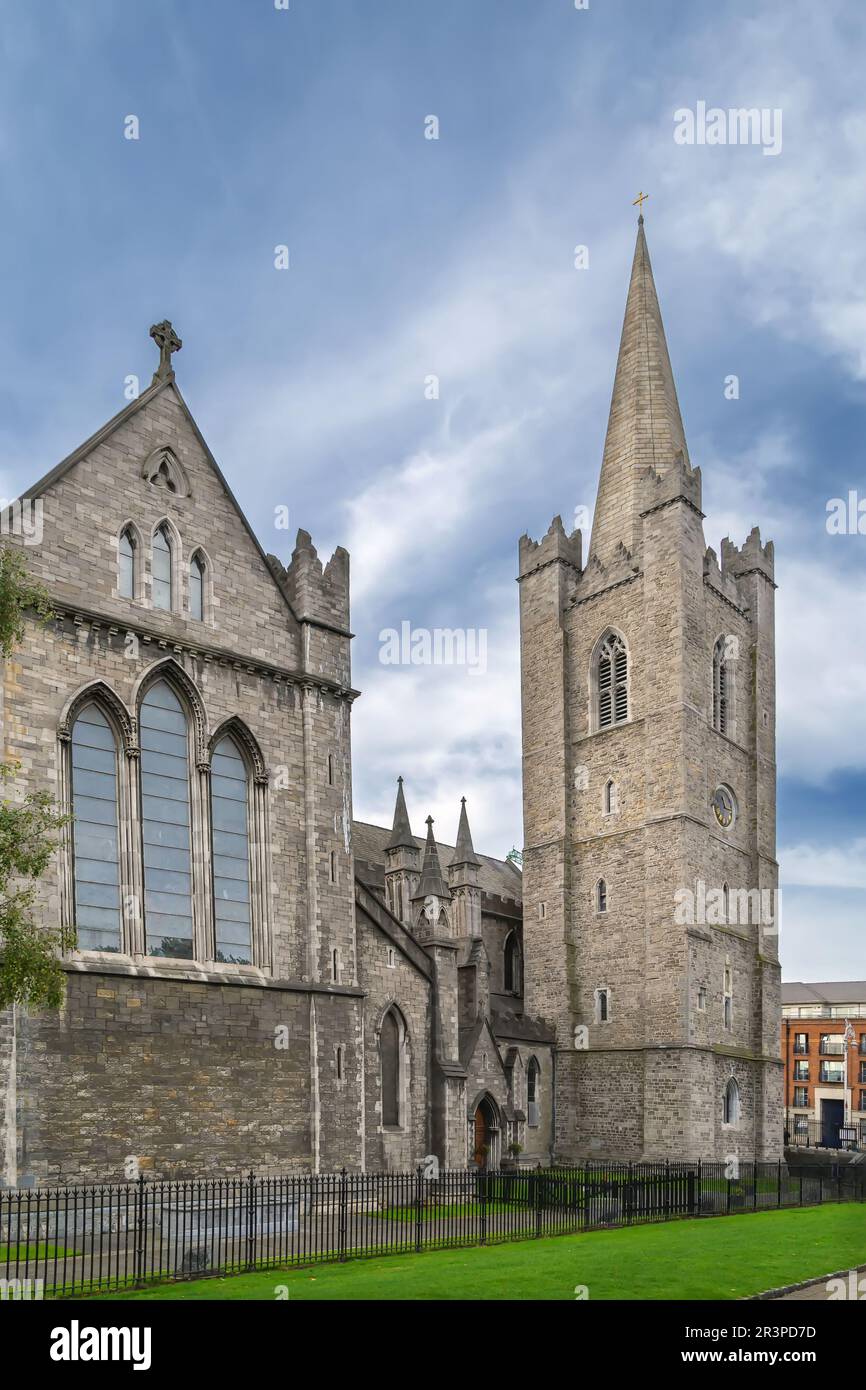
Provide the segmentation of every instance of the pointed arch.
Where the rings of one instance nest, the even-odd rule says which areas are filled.
[[[145,550],[143,537],[137,524],[129,518],[121,526],[116,535],[117,555],[117,596],[135,601],[141,601],[143,589],[143,575]]]
[[[164,489],[175,497],[184,498],[190,496],[190,488],[188,476],[176,452],[169,443],[163,442],[156,446],[148,455],[143,464],[141,475],[145,481],[155,487]]]
[[[249,771],[256,781],[267,784],[269,776],[262,752],[256,738],[243,720],[237,716],[231,716],[222,722],[211,735],[208,746],[208,756],[211,757],[218,743],[225,737],[231,737],[239,744],[241,752],[247,762]]]
[[[532,1054],[527,1065],[527,1122],[530,1127],[537,1127],[539,1123],[540,1093],[541,1079],[541,1068],[536,1056]]]
[[[607,912],[608,908],[608,894],[607,883],[604,878],[600,878],[595,885],[595,909],[596,913],[603,914]]]
[[[522,993],[522,956],[518,932],[513,928],[506,936],[503,949],[503,971],[504,989],[506,993],[518,995]]]
[[[727,648],[728,639],[726,634],[721,634],[714,644],[712,666],[712,724],[716,731],[731,737],[733,732],[731,714],[732,674],[728,663]]]
[[[210,559],[204,548],[198,544],[191,553],[188,568],[188,598],[187,609],[189,618],[195,621],[210,622],[213,610],[212,591],[213,567]]]
[[[85,684],[68,699],[62,710],[58,724],[58,737],[63,741],[71,740],[73,726],[81,710],[90,702],[100,706],[112,724],[126,752],[137,752],[137,720],[111,687],[103,680],[94,680]]]
[[[410,1037],[404,1014],[397,1004],[392,1001],[382,1010],[376,1032],[380,1074],[380,1120],[383,1128],[406,1128],[409,1106],[410,1064]]]
[[[169,517],[163,517],[153,526],[151,537],[150,598],[152,607],[160,611],[177,612],[180,607],[182,560],[182,541],[177,527]]]
[[[590,659],[590,730],[596,732],[629,722],[631,715],[631,699],[630,688],[631,666],[627,643],[622,633],[609,626],[602,633],[594,645]]]
[[[733,1074],[726,1083],[723,1094],[723,1108],[722,1121],[724,1125],[733,1126],[738,1125],[740,1114],[740,1097],[739,1086]]]
[[[175,687],[182,701],[186,703],[190,715],[193,721],[196,761],[199,766],[209,766],[209,751],[208,722],[204,702],[197,686],[180,663],[173,657],[166,657],[155,662],[143,672],[136,683],[133,694],[137,719],[140,715],[141,703],[149,687],[162,678]]]

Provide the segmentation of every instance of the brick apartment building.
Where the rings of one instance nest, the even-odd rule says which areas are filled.
[[[786,1142],[801,1146],[866,1147],[866,980],[809,983],[795,982],[782,984],[782,1054],[784,1059],[785,1117]]]

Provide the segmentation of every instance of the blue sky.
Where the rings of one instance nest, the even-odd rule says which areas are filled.
[[[467,796],[477,848],[499,855],[520,842],[516,539],[593,503],[634,236],[634,196],[648,189],[647,230],[692,460],[703,469],[707,543],[743,538],[755,522],[778,549],[779,848],[784,894],[782,957],[787,979],[866,976],[866,536],[828,536],[826,501],[866,487],[863,463],[866,390],[866,117],[866,9],[853,3],[682,3],[594,0],[581,12],[571,0],[295,0],[283,12],[269,0],[139,0],[27,5],[0,0],[0,225],[6,330],[0,342],[0,495],[13,497],[121,407],[127,374],[149,381],[156,357],[146,329],[169,316],[185,342],[176,364],[180,387],[265,547],[288,558],[288,534],[274,529],[275,507],[309,530],[324,555],[343,542],[352,554],[355,684],[365,692],[354,708],[355,814],[387,822],[400,772],[416,830],[431,811],[443,840],[454,837],[460,795]],[[378,632],[408,619],[416,627],[485,627],[489,634],[487,677],[452,668],[386,668],[378,661]],[[673,140],[675,110],[701,102],[782,110],[782,153],[767,157],[758,146],[680,146]],[[274,270],[274,246],[289,245],[291,270]],[[589,269],[573,269],[574,245],[589,246]],[[139,117],[140,140],[122,138],[127,115]],[[439,400],[424,399],[425,377],[439,376]],[[739,376],[739,400],[725,399],[724,378]],[[424,120],[439,118],[440,139],[424,140]]]

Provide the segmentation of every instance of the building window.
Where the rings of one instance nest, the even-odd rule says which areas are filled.
[[[808,1108],[808,1086],[795,1086],[793,1104],[795,1108]]]
[[[866,1111],[866,1090],[861,1090],[859,1094],[859,1109],[862,1111]]]
[[[331,966],[331,974],[332,982],[337,983],[339,982],[339,958],[338,951],[335,947],[332,951]]]
[[[597,710],[598,728],[603,729],[626,722],[628,718],[628,660],[625,645],[620,637],[611,633],[602,643],[597,659]]]
[[[152,547],[152,603],[154,608],[166,611],[173,611],[173,586],[172,582],[173,554],[172,541],[167,528],[164,524],[154,532]]]
[[[328,785],[334,785],[334,759],[332,754],[329,754],[327,766],[328,770]]]
[[[387,950],[387,968],[395,968],[396,965],[394,948],[390,947]]]
[[[190,562],[189,579],[189,609],[190,619],[202,621],[204,617],[204,597],[205,567],[200,555],[196,553]]]
[[[819,1078],[822,1083],[840,1083],[843,1081],[844,1069],[844,1063],[841,1061],[831,1061],[824,1060],[820,1061]]]
[[[697,1001],[697,1007],[699,1011],[705,1011],[707,1003],[707,991],[705,986],[701,986],[698,990]]]
[[[189,757],[187,718],[178,699],[166,681],[159,681],[148,690],[140,711],[141,769],[141,812],[144,858],[145,910],[148,954],[189,959],[193,954],[192,890],[190,842]]]
[[[866,1054],[866,1033],[861,1033],[859,1037],[859,1050],[861,1054]]]
[[[606,782],[604,792],[604,815],[610,815],[615,814],[618,808],[617,799],[617,790],[616,783],[611,779]]]
[[[807,1033],[795,1033],[793,1051],[795,1056],[808,1054],[809,1048],[809,1039]]]
[[[337,1046],[336,1051],[336,1078],[339,1082],[343,1079],[344,1061],[342,1046]]]
[[[820,1044],[819,1051],[821,1056],[839,1057],[844,1055],[845,1048],[844,1035],[836,1035],[822,1034],[820,1037]]]
[[[211,762],[211,794],[213,853],[213,891],[217,961],[235,964],[251,964],[250,844],[249,839],[249,780],[246,765],[234,740],[226,735],[215,747]]]
[[[866,1083],[866,1062],[861,1061],[859,1065],[859,1083]]]
[[[724,1028],[729,1031],[732,1029],[732,973],[730,962],[726,961],[724,969],[723,1000],[723,1016]]]
[[[797,1060],[794,1064],[794,1079],[801,1081],[808,1081],[809,1077],[809,1061]]]
[[[722,891],[723,923],[730,924],[730,892],[728,884],[724,883]]]
[[[723,1125],[735,1126],[738,1122],[740,1105],[739,1089],[735,1078],[731,1076],[726,1085],[723,1096]]]
[[[529,1062],[527,1070],[527,1122],[530,1127],[537,1127],[539,1122],[540,1067],[536,1058],[532,1057]]]
[[[600,879],[596,886],[596,913],[606,913],[608,904],[607,887],[605,879]]]
[[[405,1052],[405,1026],[396,1009],[391,1007],[384,1016],[380,1032],[380,1053],[382,1096],[382,1124],[387,1127],[400,1127],[402,1122],[403,1075],[406,1063]]]
[[[330,851],[330,857],[329,861],[330,865],[330,883],[336,883],[337,879],[337,862],[336,851]]]
[[[716,641],[713,657],[713,728],[723,734],[727,734],[729,729],[729,682],[725,650],[726,639],[723,635]]]
[[[606,1023],[610,1018],[610,991],[606,988],[600,988],[595,991],[595,1017],[597,1023]]]
[[[542,902],[538,902],[538,916],[539,920],[544,919],[546,915],[546,903]]]
[[[106,718],[95,704],[89,704],[78,715],[72,730],[71,747],[75,918],[78,948],[117,952],[121,949],[122,937],[118,820],[118,783],[117,746],[114,733]]]
[[[134,599],[136,591],[136,540],[131,528],[127,527],[121,532],[118,545],[118,594],[122,597]]]
[[[517,994],[521,993],[521,959],[519,943],[516,932],[511,931],[506,939],[504,950],[504,988],[507,993]]]

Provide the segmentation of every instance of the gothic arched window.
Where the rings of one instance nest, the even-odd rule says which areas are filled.
[[[739,1119],[740,1101],[738,1084],[733,1076],[727,1082],[723,1095],[723,1123],[727,1125],[736,1125]]]
[[[605,879],[600,879],[596,886],[596,912],[603,913],[607,912],[608,899],[607,898],[607,887]]]
[[[116,737],[108,721],[95,704],[89,704],[79,714],[72,729],[71,744],[75,923],[78,948],[118,952],[121,948],[121,906],[118,813],[118,774]]]
[[[189,747],[187,717],[177,697],[166,681],[158,681],[149,688],[140,709],[141,777],[141,805],[147,946],[148,954],[189,959],[193,957],[192,881],[190,826]]]
[[[539,1123],[540,1066],[534,1055],[529,1062],[527,1070],[527,1124],[535,1128]]]
[[[204,621],[204,598],[205,564],[199,552],[191,558],[189,574],[189,615],[193,620]]]
[[[402,1076],[404,1061],[403,1057],[405,1029],[395,1008],[391,1008],[384,1016],[380,1032],[380,1051],[382,1098],[382,1125],[390,1127],[400,1127],[402,1120]]]
[[[615,782],[610,778],[605,784],[604,795],[604,813],[607,815],[613,814],[617,809],[617,794]]]
[[[172,580],[173,562],[173,549],[172,540],[167,526],[162,525],[154,532],[152,544],[152,607],[166,611],[173,611],[173,584]]]
[[[722,734],[729,733],[729,681],[725,649],[726,639],[722,635],[715,644],[713,656],[713,727]]]
[[[136,539],[130,527],[125,527],[119,538],[118,547],[118,595],[127,598],[134,598],[136,591]]]
[[[246,766],[234,740],[227,734],[215,747],[211,763],[211,791],[213,858],[213,888],[215,931],[215,959],[224,963],[251,964],[251,946],[249,799],[249,780]]]
[[[506,939],[504,950],[504,988],[507,993],[519,994],[521,990],[521,958],[519,941],[516,933],[511,931]]]
[[[628,659],[624,642],[618,635],[611,633],[603,640],[597,656],[597,716],[599,730],[627,722],[629,710],[628,683]]]

